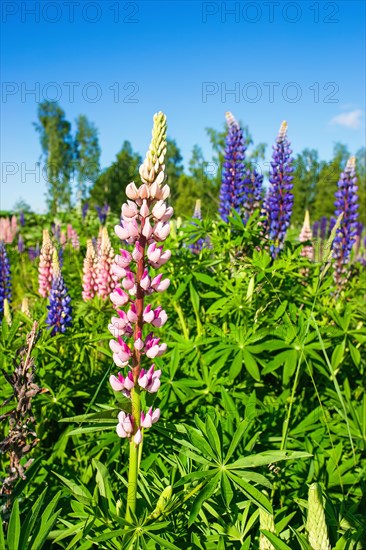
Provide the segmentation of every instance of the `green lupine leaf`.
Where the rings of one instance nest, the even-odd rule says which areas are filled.
[[[17,498],[13,503],[12,510],[9,521],[7,536],[7,539],[9,550],[18,550],[19,546],[20,534],[20,523],[19,502]]]

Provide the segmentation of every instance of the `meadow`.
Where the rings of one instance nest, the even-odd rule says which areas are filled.
[[[202,218],[199,200],[192,218],[176,218],[169,204],[169,180],[165,175],[166,119],[161,112],[155,116],[151,146],[140,168],[140,180],[128,186],[120,217],[107,209],[79,208],[42,215],[30,213],[2,216],[0,252],[1,358],[1,512],[0,548],[11,550],[66,549],[161,549],[360,550],[366,547],[366,410],[364,345],[366,341],[365,296],[365,249],[363,229],[357,221],[357,181],[352,157],[339,175],[334,216],[315,231],[306,214],[303,226],[291,223],[292,195],[291,152],[283,123],[274,146],[268,192],[264,197],[261,175],[245,171],[241,128],[232,115],[228,115],[219,214]]]

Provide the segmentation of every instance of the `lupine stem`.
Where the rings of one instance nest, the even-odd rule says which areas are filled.
[[[126,516],[125,517],[126,521],[131,522],[133,521],[133,515],[135,514],[136,506],[137,486],[137,482],[139,467],[139,446],[135,444],[135,443],[132,437],[130,441],[129,458],[128,489],[127,498]],[[140,389],[138,385],[135,385],[131,392],[132,410],[132,414],[137,427],[140,423],[141,407]]]

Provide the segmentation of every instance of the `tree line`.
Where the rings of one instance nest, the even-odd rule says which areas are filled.
[[[48,178],[47,187],[47,204],[50,213],[55,214],[60,210],[69,209],[75,202],[80,205],[88,201],[91,206],[108,204],[112,212],[119,214],[121,204],[126,200],[124,189],[129,182],[138,178],[138,168],[142,161],[140,154],[134,150],[130,142],[125,140],[111,165],[101,170],[100,163],[100,147],[97,127],[84,115],[77,116],[75,134],[63,110],[57,103],[46,101],[38,106],[38,120],[34,125],[39,135],[43,159],[47,165]],[[206,128],[213,152],[211,159],[206,159],[199,145],[194,145],[185,171],[180,149],[174,139],[168,137],[167,146],[166,172],[171,190],[171,201],[177,216],[192,216],[196,199],[201,199],[203,217],[209,217],[217,214],[226,131],[224,127],[219,130],[212,128]],[[334,212],[334,195],[340,175],[351,153],[344,144],[335,143],[332,160],[328,162],[321,160],[317,150],[307,148],[294,156],[294,203],[292,223],[300,225],[304,217],[305,210],[309,210],[311,219],[315,221],[324,216],[331,217]],[[242,126],[247,144],[246,159],[248,166],[254,167],[268,179],[269,162],[265,162],[267,144],[261,143],[254,145],[248,126]],[[365,147],[356,152],[360,207],[360,221],[366,225],[366,186]]]

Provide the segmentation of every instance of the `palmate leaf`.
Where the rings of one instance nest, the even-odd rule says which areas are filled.
[[[190,513],[189,517],[188,526],[192,525],[196,519],[201,509],[203,502],[209,498],[214,492],[217,487],[218,483],[220,479],[220,473],[217,473],[203,488],[200,492],[196,497],[193,503]]]
[[[242,457],[233,463],[227,466],[227,468],[232,470],[239,469],[252,468],[269,464],[283,460],[290,460],[306,458],[311,458],[312,454],[300,451],[293,451],[290,450],[286,451],[266,451],[254,455],[250,455],[246,457]]]

